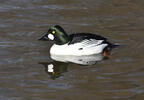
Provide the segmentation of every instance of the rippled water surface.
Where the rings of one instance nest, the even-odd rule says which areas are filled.
[[[144,5],[144,0],[1,0],[0,3],[0,100],[116,100],[144,100]],[[55,62],[50,59],[49,49],[52,44],[51,42],[42,42],[37,40],[50,26],[57,24],[63,26],[68,34],[76,32],[87,32],[99,34],[103,36],[108,38],[112,43],[116,43],[121,45],[120,47],[112,50],[110,59],[107,59],[97,63],[94,65],[86,66],[70,63]],[[53,64],[56,66],[57,76],[53,77],[52,74],[48,73],[46,67],[49,64]]]

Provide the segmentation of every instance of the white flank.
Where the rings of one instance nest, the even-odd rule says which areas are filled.
[[[103,49],[109,44],[100,44],[104,41],[102,40],[97,40],[92,39],[88,40],[83,40],[82,42],[68,45],[68,44],[61,45],[57,45],[55,44],[51,47],[50,52],[50,54],[59,55],[73,55],[77,56],[82,55],[86,55],[97,54],[102,53]]]
[[[54,40],[54,36],[52,34],[48,34],[48,38],[51,40]]]

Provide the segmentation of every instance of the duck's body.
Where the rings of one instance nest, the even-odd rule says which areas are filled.
[[[69,35],[69,37],[70,41],[67,43],[63,45],[59,45],[55,44],[51,47],[50,52],[50,54],[59,55],[74,55],[76,56],[85,55],[98,54],[103,52],[104,48],[106,48],[109,44],[110,43],[106,42],[106,38],[104,38],[100,36],[88,33],[75,33],[77,34],[73,34]]]
[[[41,38],[42,39],[46,39],[44,40],[48,39],[53,40],[55,41],[55,45],[54,43],[50,50],[50,54],[53,55],[75,55],[73,56],[87,55],[98,54],[104,52],[106,50],[110,49],[112,45],[111,43],[107,42],[107,39],[99,35],[97,35],[89,33],[79,33],[68,35],[66,33],[61,27],[57,25],[58,26],[55,26],[50,29],[49,29],[48,33]]]

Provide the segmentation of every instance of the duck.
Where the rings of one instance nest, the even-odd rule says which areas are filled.
[[[110,51],[114,46],[112,43],[108,42],[107,38],[101,36],[96,34],[88,33],[75,33],[68,35],[64,29],[59,25],[53,25],[55,26],[51,26],[46,33],[38,40],[47,41],[54,41],[54,43],[50,49],[50,54],[53,55],[64,55],[75,56],[90,55],[103,53],[106,54],[106,52]]]

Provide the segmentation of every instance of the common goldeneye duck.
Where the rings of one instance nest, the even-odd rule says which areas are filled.
[[[44,41],[50,40],[54,41],[54,43],[50,49],[50,54],[53,55],[73,55],[77,56],[84,55],[89,55],[103,53],[105,51],[107,51],[111,50],[112,46],[112,44],[107,41],[107,39],[99,35],[88,33],[80,33],[72,34],[68,35],[61,26],[57,25],[51,27],[50,28],[47,33],[38,40],[46,40]]]

